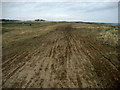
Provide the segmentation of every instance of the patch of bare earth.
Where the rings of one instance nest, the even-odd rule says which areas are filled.
[[[117,87],[120,79],[120,74],[117,66],[112,63],[110,58],[105,54],[106,50],[104,47],[100,46],[96,43],[94,43],[87,38],[86,38],[82,36],[73,29],[71,25],[67,24],[69,25],[66,25],[58,26],[55,31],[52,31],[44,35],[34,38],[34,46],[27,46],[25,47],[29,49],[21,50],[18,54],[10,55],[9,54],[8,58],[3,58],[4,62],[3,63],[3,87],[6,88],[58,88],[104,88]]]

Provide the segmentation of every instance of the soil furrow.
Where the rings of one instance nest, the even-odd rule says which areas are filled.
[[[108,51],[101,49],[105,49],[104,47],[100,46],[96,43],[94,43],[87,38],[83,36],[73,28],[71,24],[66,24],[64,25],[56,26],[56,29],[42,36],[37,37],[33,38],[33,42],[29,41],[29,46],[28,48],[23,50],[23,51],[28,50],[25,52],[21,52],[11,56],[11,54],[9,57],[5,58],[3,65],[3,87],[8,88],[14,87],[15,88],[67,88],[103,88],[118,87],[115,84],[119,82],[120,77],[118,68],[112,63],[111,59],[109,59],[107,55],[102,52]],[[30,48],[35,47],[32,49]]]

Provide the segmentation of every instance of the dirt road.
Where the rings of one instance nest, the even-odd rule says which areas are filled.
[[[106,50],[105,48],[100,46],[96,43],[94,43],[88,38],[82,37],[80,33],[77,32],[77,30],[73,29],[71,25],[67,24],[69,25],[65,25],[59,26],[55,30],[50,32],[44,35],[35,37],[34,39],[34,43],[29,41],[31,43],[27,44],[23,44],[20,46],[21,50],[21,51],[15,54],[12,54],[8,56],[10,58],[5,58],[7,57],[3,56],[3,87],[12,88],[64,88],[102,88],[117,87],[119,83],[120,76],[118,68],[114,63],[112,63],[110,58],[105,54]],[[27,45],[26,46],[26,48],[22,48],[22,45]]]

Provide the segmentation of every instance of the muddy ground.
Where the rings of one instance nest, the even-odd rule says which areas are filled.
[[[120,61],[116,58],[118,57],[112,58],[111,59],[107,53],[110,51],[105,47],[97,43],[93,42],[93,40],[87,37],[84,37],[81,33],[76,30],[78,29],[73,28],[72,24],[60,24],[62,25],[57,25],[54,29],[47,33],[39,36],[39,35],[30,39],[26,39],[26,41],[14,44],[12,44],[6,48],[3,48],[3,59],[2,63],[3,81],[3,88],[111,88],[118,87],[120,78],[119,65]],[[14,49],[10,48],[14,46]]]

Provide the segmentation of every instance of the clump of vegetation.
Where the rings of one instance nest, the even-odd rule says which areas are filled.
[[[114,47],[118,46],[118,27],[117,26],[113,27],[103,28],[99,34],[98,39],[101,39],[99,40],[103,42],[103,43],[108,45]]]
[[[82,36],[85,36],[91,38],[99,43],[112,47],[114,47],[118,46],[118,26],[114,26],[110,24],[105,24],[99,23],[97,24],[74,24],[73,27],[77,29],[75,30],[79,30]]]

